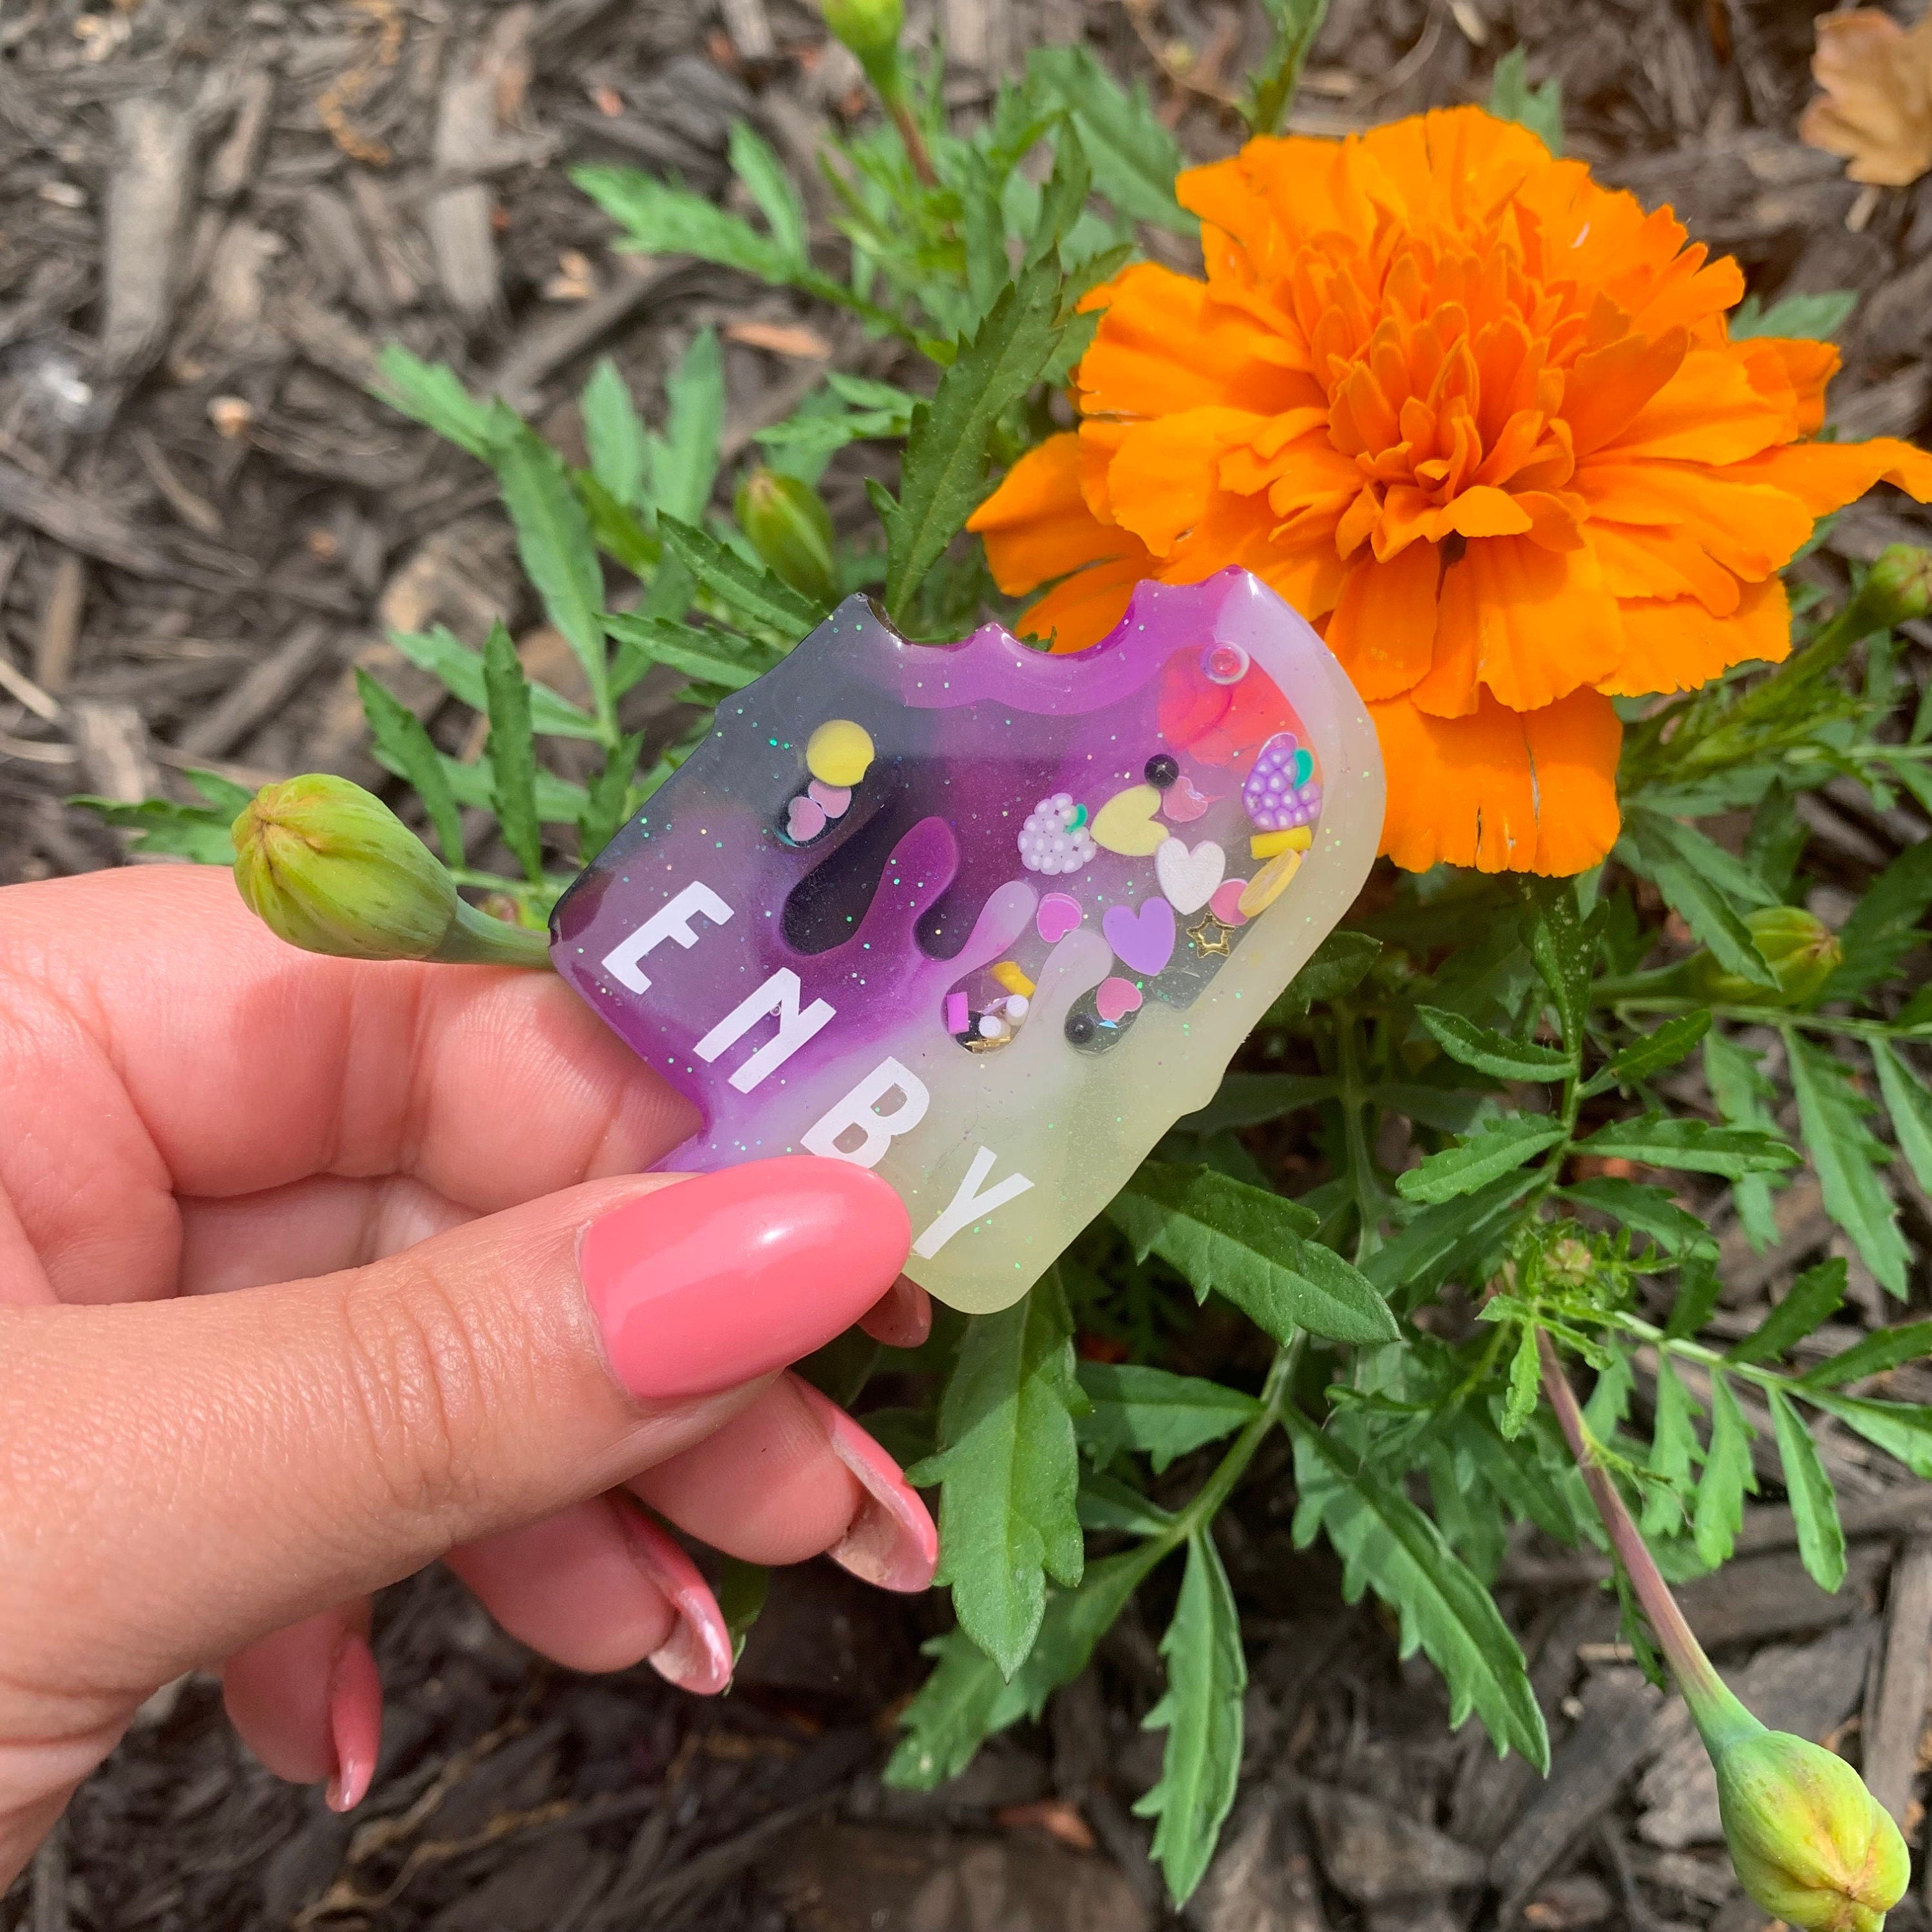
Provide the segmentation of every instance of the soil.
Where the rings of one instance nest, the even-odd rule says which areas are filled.
[[[695,328],[725,332],[730,452],[793,408],[824,367],[801,323],[883,376],[895,364],[802,303],[688,261],[630,262],[563,171],[577,161],[631,161],[723,193],[728,128],[748,117],[803,171],[822,128],[865,106],[856,68],[801,0],[555,0],[510,8],[467,0],[18,0],[0,15],[0,883],[124,862],[122,837],[62,803],[71,793],[179,796],[190,765],[253,783],[316,767],[380,781],[364,752],[352,670],[372,667],[456,750],[466,728],[382,638],[440,621],[474,642],[499,614],[524,635],[535,620],[488,478],[365,393],[379,345],[393,338],[505,395],[568,447],[579,436],[571,397],[601,352],[648,399]],[[781,1576],[730,1697],[700,1705],[639,1671],[592,1680],[536,1665],[442,1576],[419,1577],[378,1605],[378,1649],[390,1696],[380,1778],[351,1820],[256,1768],[227,1731],[211,1678],[167,1687],[0,1907],[0,1921],[36,1932],[309,1931],[1011,1932],[1168,1924],[1131,1804],[1156,1775],[1157,1742],[1139,1729],[1160,1680],[1150,1631],[1132,1612],[1044,1723],[999,1740],[952,1787],[918,1798],[884,1791],[878,1773],[940,1606],[882,1598],[821,1564]],[[1527,1542],[1511,1553],[1502,1587],[1559,1744],[1547,1784],[1450,1728],[1441,1684],[1370,1604],[1346,1608],[1332,1562],[1292,1549],[1284,1471],[1263,1467],[1223,1520],[1252,1671],[1245,1793],[1187,1922],[1202,1932],[1492,1926],[1757,1928],[1718,1844],[1711,1793],[1681,1722],[1615,1646],[1615,1611],[1592,1564]],[[1485,98],[1496,58],[1520,44],[1533,80],[1562,79],[1570,151],[1741,260],[1758,295],[1856,290],[1832,412],[1844,435],[1922,435],[1932,404],[1932,186],[1863,190],[1795,136],[1813,33],[1808,0],[1334,0],[1294,116],[1300,131],[1334,135],[1428,106]],[[1840,1440],[1830,1445],[1852,1538],[1852,1578],[1831,1598],[1804,1580],[1787,1511],[1754,1509],[1739,1561],[1686,1594],[1693,1621],[1773,1723],[1883,1754],[1916,1836],[1923,1671],[1932,1616],[1932,1499]],[[1033,41],[1085,41],[1150,90],[1191,155],[1215,158],[1239,142],[1227,91],[1266,37],[1262,10],[1175,0],[945,0],[912,8],[914,35],[945,43],[949,101],[969,118]],[[1784,1196],[1789,1240],[1762,1262],[1725,1228],[1728,1312],[1738,1323],[1834,1240],[1814,1185]],[[1858,878],[1925,829],[1834,788],[1807,801],[1816,844]],[[1928,541],[1928,519],[1892,496],[1845,514],[1806,567],[1828,589],[1889,540]],[[862,514],[859,468],[832,472],[834,507]],[[1914,1198],[1906,1215],[1922,1247],[1932,1211]]]

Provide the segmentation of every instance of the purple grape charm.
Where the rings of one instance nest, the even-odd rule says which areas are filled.
[[[1242,790],[1243,805],[1251,821],[1264,832],[1276,832],[1313,825],[1320,815],[1322,788],[1313,780],[1312,755],[1301,747],[1294,732],[1276,733],[1262,746]]]

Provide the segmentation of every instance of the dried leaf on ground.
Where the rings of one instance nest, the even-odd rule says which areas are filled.
[[[1932,167],[1932,11],[1908,32],[1880,10],[1862,8],[1820,16],[1811,71],[1822,91],[1807,108],[1799,124],[1800,137],[1808,145],[1848,158],[1847,174],[1852,180],[1881,185],[1906,186]]]

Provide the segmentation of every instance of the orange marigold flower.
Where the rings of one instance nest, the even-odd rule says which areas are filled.
[[[1141,578],[1191,583],[1233,563],[1256,572],[1320,628],[1376,718],[1389,772],[1383,849],[1410,870],[1437,862],[1565,874],[1600,860],[1616,837],[1618,725],[1611,697],[1693,689],[1736,663],[1787,656],[1790,615],[1778,574],[1819,518],[1885,479],[1932,500],[1932,457],[1900,440],[1814,443],[1837,352],[1812,340],[1730,340],[1724,314],[1744,292],[1736,263],[1708,259],[1667,210],[1646,215],[1630,194],[1599,188],[1580,162],[1555,160],[1528,130],[1467,107],[1414,117],[1343,141],[1258,138],[1232,160],[1183,174],[1177,192],[1204,220],[1204,283],[1152,264],[1133,265],[1088,299],[1106,312],[1075,378],[1081,425],[1027,454],[973,518],[1001,588],[1015,595],[1061,578],[1030,611],[1030,627],[1064,651],[1086,647],[1117,622]]]

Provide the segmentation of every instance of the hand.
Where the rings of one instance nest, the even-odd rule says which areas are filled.
[[[877,1177],[842,1162],[800,1156],[693,1178],[640,1174],[691,1131],[688,1106],[644,1069],[559,982],[539,972],[339,962],[292,950],[252,920],[223,872],[170,866],[130,869],[0,891],[0,1889],[152,1690],[186,1670],[222,1659],[230,1716],[268,1766],[292,1779],[329,1778],[331,1802],[345,1809],[368,1788],[380,1732],[380,1688],[368,1643],[368,1593],[442,1557],[512,1633],[569,1667],[615,1670],[646,1657],[674,1683],[718,1690],[732,1663],[722,1617],[696,1569],[639,1501],[699,1538],[748,1560],[786,1564],[822,1551],[886,1588],[924,1588],[937,1542],[929,1517],[882,1450],[816,1390],[778,1370],[860,1319],[885,1340],[917,1340],[929,1316],[922,1294],[898,1278],[910,1238],[904,1206]]]

